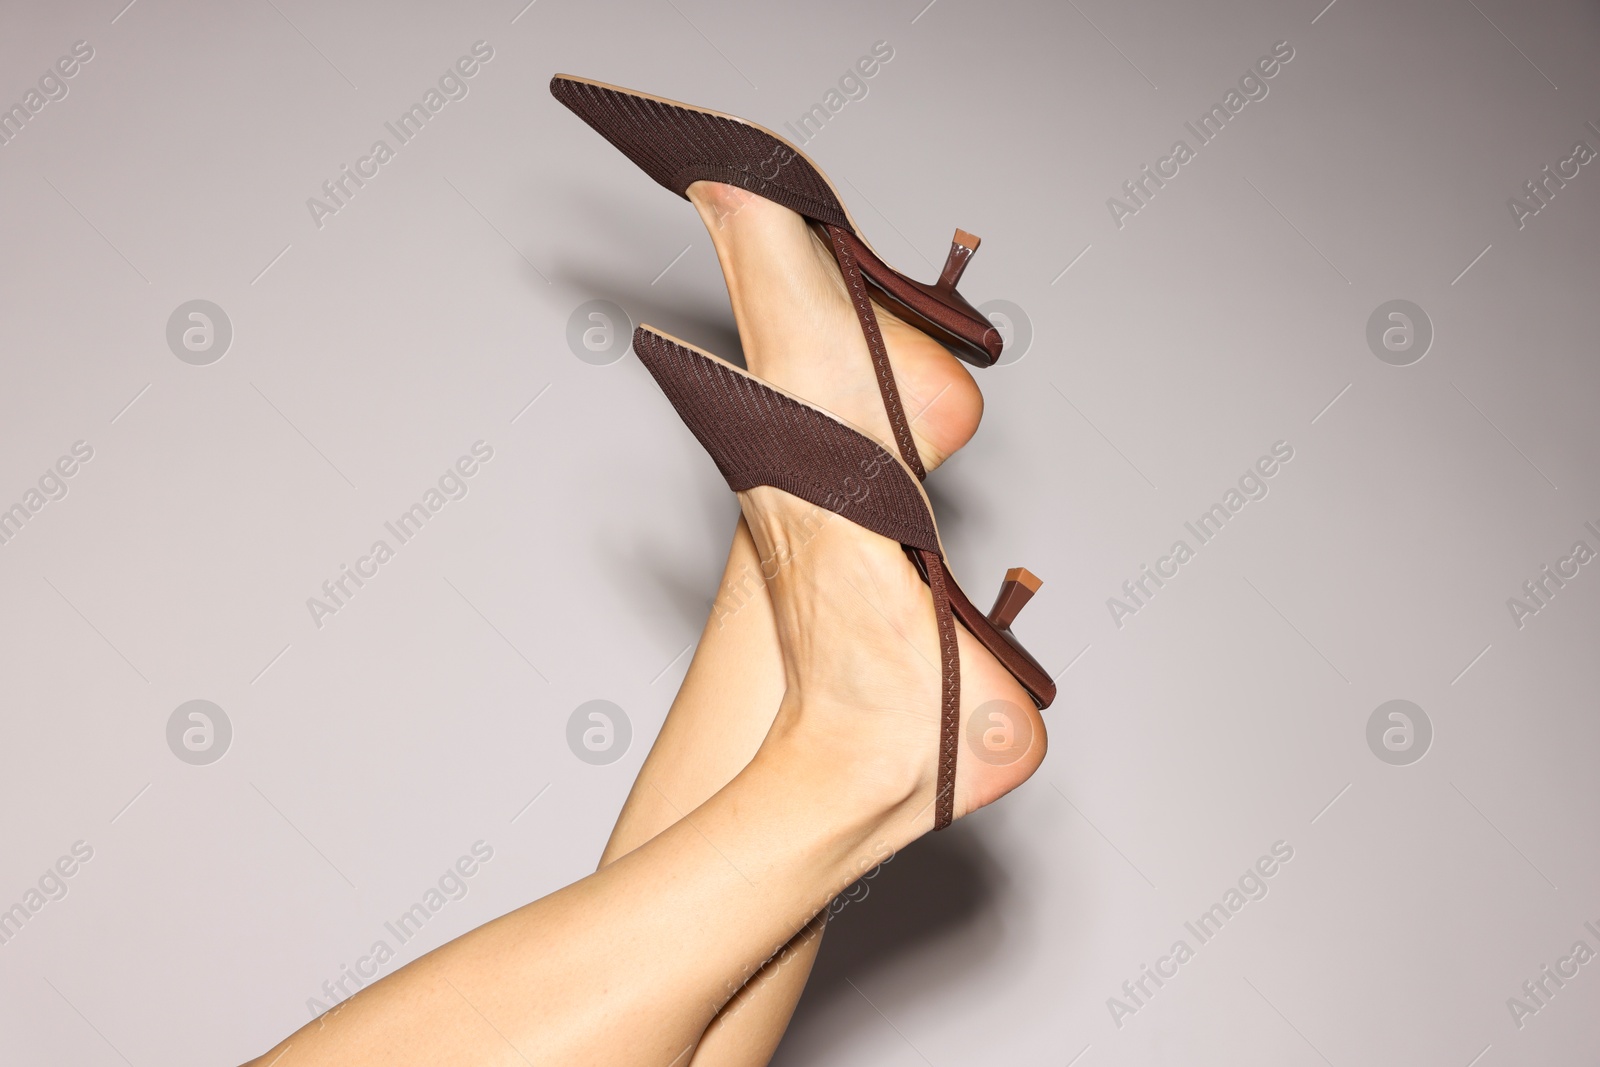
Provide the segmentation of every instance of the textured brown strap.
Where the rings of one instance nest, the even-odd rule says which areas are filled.
[[[941,720],[936,788],[934,830],[942,830],[953,822],[954,793],[960,732],[960,675],[957,637],[947,584],[949,579],[939,554],[917,548],[933,599],[939,636],[942,683]]]
[[[926,479],[926,471],[920,459],[900,398],[881,332],[854,249],[857,238],[844,228],[828,224],[825,228],[848,289],[871,355],[880,391],[899,452],[919,480]]]

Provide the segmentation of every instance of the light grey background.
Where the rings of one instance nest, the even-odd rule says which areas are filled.
[[[947,546],[977,596],[1018,562],[1047,579],[1019,630],[1060,680],[1047,765],[1014,796],[899,856],[837,920],[779,1064],[1365,1065],[1575,1063],[1600,1046],[1600,962],[1591,962],[1519,1029],[1505,1002],[1600,922],[1595,694],[1600,565],[1590,564],[1519,630],[1506,601],[1599,523],[1595,293],[1600,165],[1590,163],[1520,230],[1506,202],[1583,140],[1600,149],[1600,18],[1592,4],[1498,0],[997,4],[954,0],[761,6],[693,0],[430,4],[114,1],[8,4],[0,21],[0,103],[10,106],[78,39],[95,55],[0,153],[0,505],[10,507],[79,439],[95,454],[0,552],[4,721],[0,908],[14,904],[80,839],[94,854],[0,951],[0,1059],[7,1063],[216,1065],[244,1060],[308,1019],[310,999],[480,839],[495,852],[395,963],[589,872],[683,672],[715,583],[736,505],[635,358],[590,366],[566,347],[568,314],[595,298],[718,352],[738,350],[719,272],[698,218],[548,97],[549,75],[569,71],[732,112],[779,129],[813,106],[877,40],[895,56],[809,144],[884,257],[927,278],[957,224],[985,238],[963,290],[1023,307],[1035,336],[1023,360],[980,374],[988,410],[978,439],[933,479]],[[1280,439],[1295,458],[1135,616],[1115,626],[1106,603]],[[1120,229],[1106,205],[1280,40],[1295,50],[1269,88]],[[339,213],[316,227],[305,204],[480,39],[495,56]],[[316,627],[305,604],[480,439],[494,458],[336,615]],[[1279,840],[1294,858],[1138,1012],[1115,1023],[1108,1003]],[[1420,363],[1391,367],[1367,349],[1367,316],[1391,298],[1423,307],[1436,336]],[[1423,707],[1435,733],[1424,760],[1394,767],[1366,747],[1367,718],[1391,698]],[[167,348],[167,317],[194,298],[223,307],[234,331],[223,359],[196,367]],[[591,766],[565,743],[572,710],[599,698],[625,709],[634,739],[621,760]],[[166,745],[173,709],[200,698],[225,709],[232,747],[208,766],[181,762]]]

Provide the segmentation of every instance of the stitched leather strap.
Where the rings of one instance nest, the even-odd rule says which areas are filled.
[[[825,228],[848,289],[871,355],[880,391],[899,452],[919,480],[926,479],[926,471],[920,459],[900,398],[882,335],[853,246],[857,239],[848,230],[829,224]]]
[[[922,563],[934,603],[939,636],[942,681],[941,720],[936,787],[934,831],[942,830],[953,822],[954,791],[960,732],[960,679],[959,656],[955,626],[947,585],[948,577],[939,554],[923,549],[916,549]]]

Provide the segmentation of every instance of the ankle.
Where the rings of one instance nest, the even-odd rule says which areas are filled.
[[[816,702],[788,695],[750,769],[765,770],[782,777],[795,801],[806,806],[838,842],[844,854],[855,857],[866,851],[896,850],[913,841],[928,827],[919,824],[919,815],[931,810],[932,785],[927,760],[900,751],[886,750],[848,732],[816,727],[819,720],[860,720],[861,708],[824,708]],[[921,821],[931,826],[931,816]]]

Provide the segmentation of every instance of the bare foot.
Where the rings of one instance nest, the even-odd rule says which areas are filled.
[[[735,186],[699,180],[687,190],[712,238],[724,273],[750,372],[833,412],[876,436],[893,453],[896,449],[865,339],[832,252],[800,214]],[[927,470],[935,468],[971,438],[982,415],[982,396],[966,368],[939,343],[875,303],[875,309],[915,444]]]

